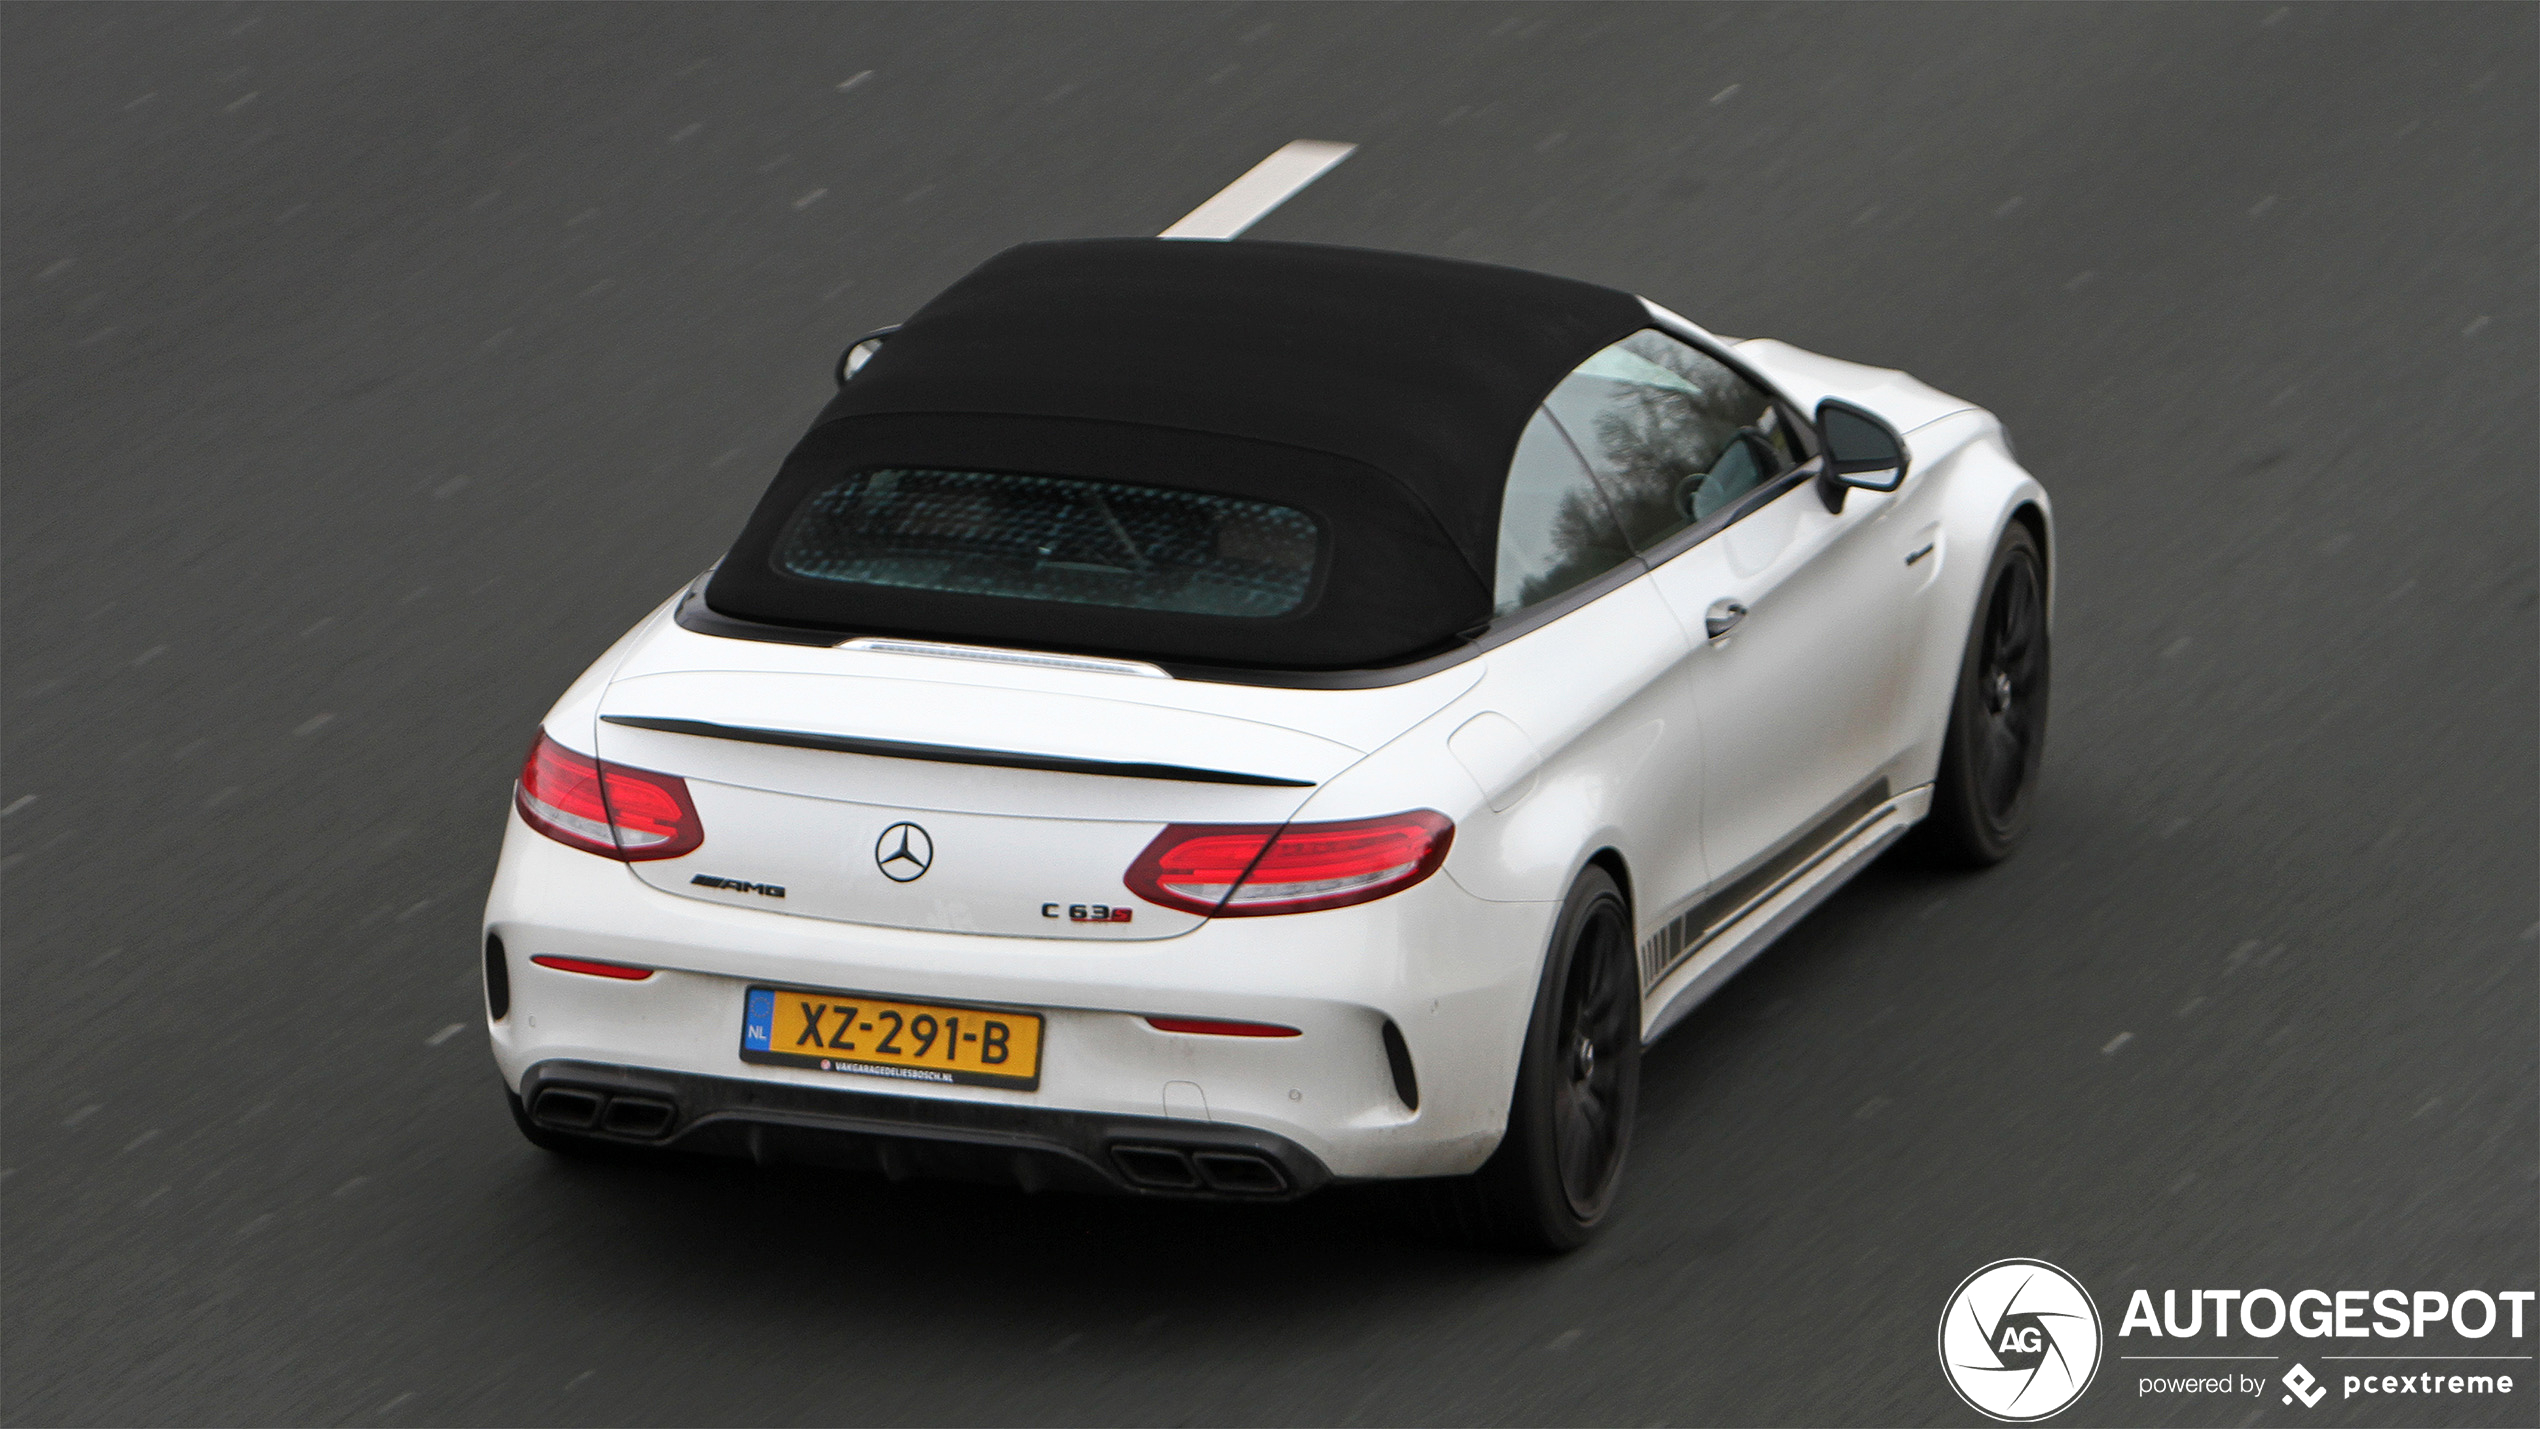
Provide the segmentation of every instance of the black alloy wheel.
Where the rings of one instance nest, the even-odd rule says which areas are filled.
[[[1502,1144],[1472,1176],[1417,1183],[1411,1189],[1429,1227],[1457,1240],[1535,1252],[1568,1252],[1589,1240],[1613,1206],[1632,1135],[1638,1096],[1641,1044],[1638,975],[1629,908],[1613,878],[1603,868],[1589,867],[1578,878],[1558,918],[1525,1041]]]
[[[1563,990],[1554,1049],[1561,1059],[1555,1070],[1552,1114],[1556,1160],[1564,1196],[1573,1215],[1589,1222],[1601,1216],[1613,1193],[1629,1138],[1623,1045],[1638,1046],[1637,999],[1626,985],[1633,963],[1624,911],[1618,899],[1595,902],[1581,927]]]
[[[1951,712],[1925,843],[1945,861],[1975,868],[1998,863],[2014,850],[2029,827],[2047,727],[2050,661],[2043,567],[2035,538],[2025,525],[2014,522],[1990,562]]]

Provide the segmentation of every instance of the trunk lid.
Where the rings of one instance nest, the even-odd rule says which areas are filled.
[[[594,734],[601,759],[685,777],[705,831],[703,846],[684,857],[629,865],[636,876],[662,891],[721,904],[874,926],[1022,936],[1149,940],[1188,932],[1204,919],[1136,899],[1121,877],[1155,834],[1172,822],[1280,823],[1363,751],[1332,733],[1371,735],[1393,720],[1337,712],[1322,734],[1240,714],[1222,686],[1194,691],[1186,681],[1058,670],[966,669],[963,661],[783,647],[730,650],[737,642],[713,640],[716,655],[773,669],[666,669],[639,650],[602,695]],[[1243,691],[1247,694],[1339,698],[1375,691]],[[1392,716],[1442,705],[1452,692],[1395,705]]]

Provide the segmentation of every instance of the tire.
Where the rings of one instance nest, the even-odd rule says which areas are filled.
[[[1418,1183],[1419,1208],[1431,1228],[1457,1240],[1524,1251],[1556,1253],[1577,1249],[1592,1237],[1612,1207],[1632,1134],[1640,1072],[1640,1005],[1629,909],[1613,879],[1602,868],[1590,867],[1576,881],[1559,916],[1526,1035],[1503,1142],[1479,1171],[1466,1177]]]
[[[1989,563],[1967,642],[1950,711],[1932,809],[1917,840],[1931,862],[1963,868],[1983,868],[1999,863],[2015,850],[2031,825],[2047,727],[2050,663],[2043,563],[2035,536],[2016,520],[2004,535]]]

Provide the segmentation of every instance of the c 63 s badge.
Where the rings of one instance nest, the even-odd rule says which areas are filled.
[[[1133,908],[1100,904],[1062,904],[1051,902],[1041,905],[1041,915],[1046,919],[1064,919],[1076,923],[1128,923],[1133,921]]]
[[[722,889],[736,892],[753,893],[772,898],[783,899],[786,895],[786,889],[782,886],[752,882],[709,875],[700,874],[691,878],[692,885]]]

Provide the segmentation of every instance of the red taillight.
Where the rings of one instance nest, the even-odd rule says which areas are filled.
[[[644,980],[653,975],[652,969],[619,964],[551,955],[533,955],[530,960],[537,965],[558,970],[620,980]]]
[[[1282,1025],[1210,1019],[1150,1015],[1143,1019],[1160,1031],[1188,1034],[1248,1037],[1269,1037],[1280,1038],[1300,1036],[1300,1030]]]
[[[1335,908],[1382,897],[1422,881],[1442,864],[1454,834],[1451,821],[1434,811],[1420,810],[1375,818],[1292,825],[1172,825],[1161,831],[1124,875],[1128,889],[1160,905],[1210,916],[1258,916]]]
[[[525,821],[546,836],[578,849],[628,861],[672,858],[691,852],[703,844],[703,828],[682,778],[594,760],[557,744],[541,730],[528,755],[519,780],[516,803]]]

